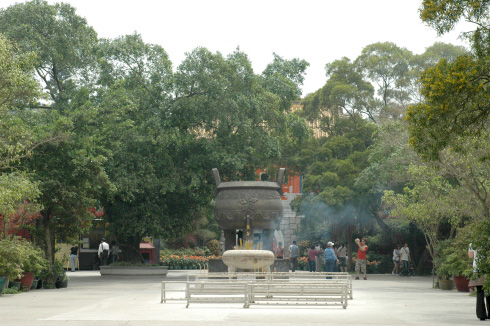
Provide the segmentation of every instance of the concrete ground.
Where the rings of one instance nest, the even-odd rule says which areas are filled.
[[[490,320],[482,322],[475,317],[475,298],[466,293],[432,289],[432,277],[401,277],[389,275],[368,275],[369,280],[353,280],[353,298],[345,310],[340,307],[310,306],[252,306],[246,310],[239,304],[195,304],[186,309],[184,302],[175,301],[160,305],[160,278],[101,277],[97,271],[78,271],[73,273],[68,272],[70,278],[68,289],[36,290],[20,294],[0,296],[0,326],[45,325],[88,325],[92,326],[133,325],[190,325],[194,326],[249,325],[340,325],[344,326],[391,325],[415,325],[419,326],[452,325],[475,325],[490,324]],[[184,280],[187,273],[199,273],[199,271],[169,271],[166,280]]]

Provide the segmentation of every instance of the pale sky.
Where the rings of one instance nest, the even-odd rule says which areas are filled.
[[[322,87],[326,81],[324,65],[345,56],[353,60],[360,54],[363,47],[373,43],[390,41],[419,55],[436,41],[461,45],[466,45],[458,37],[461,31],[473,29],[468,25],[460,25],[457,30],[441,37],[421,22],[417,12],[422,0],[305,0],[301,1],[281,0],[138,0],[65,0],[77,9],[77,13],[86,19],[100,37],[111,38],[136,32],[141,34],[145,42],[159,44],[167,51],[175,69],[188,52],[199,46],[205,47],[214,52],[220,52],[226,56],[238,47],[248,55],[256,73],[260,73],[273,58],[273,51],[286,59],[298,58],[304,59],[310,63],[303,87],[303,96]],[[19,1],[11,0],[0,0],[0,7],[4,8]],[[53,3],[60,1],[47,1]]]

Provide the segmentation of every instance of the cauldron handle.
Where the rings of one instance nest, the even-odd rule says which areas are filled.
[[[285,168],[280,168],[279,171],[277,179],[277,183],[281,188],[282,190],[282,185],[284,177],[285,172]]]
[[[220,177],[219,172],[217,168],[213,168],[212,171],[215,181],[216,185],[217,188],[221,182],[220,179]]]

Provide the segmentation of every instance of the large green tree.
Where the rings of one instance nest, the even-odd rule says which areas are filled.
[[[330,132],[337,120],[344,114],[349,115],[351,120],[356,120],[360,118],[364,115],[372,121],[376,122],[377,109],[379,106],[374,99],[374,89],[370,82],[366,81],[361,73],[356,69],[356,65],[345,57],[326,65],[326,74],[328,79],[325,85],[320,89],[304,98],[302,102],[303,106],[303,113],[311,120],[322,120],[322,126],[325,131]]]
[[[313,140],[297,155],[304,155],[308,164],[303,186],[303,195],[295,200],[293,205],[298,212],[304,215],[302,222],[301,236],[315,242],[327,239],[337,239],[346,242],[350,253],[352,236],[355,231],[366,233],[372,227],[368,198],[361,188],[356,183],[356,179],[361,171],[367,167],[373,133],[376,128],[375,124],[368,122],[357,115],[356,119],[344,118],[337,120],[331,133],[328,137]]]
[[[13,237],[23,221],[14,216],[29,207],[38,211],[38,206],[34,204],[40,194],[38,184],[30,179],[28,174],[19,171],[19,162],[24,158],[29,157],[33,150],[42,143],[49,141],[33,130],[21,118],[26,116],[21,108],[36,102],[41,97],[40,86],[32,76],[33,62],[35,57],[33,53],[18,53],[13,44],[0,33],[0,190],[0,238],[6,238],[9,231]],[[16,229],[11,229],[15,223]]]
[[[410,67],[409,64],[412,54],[409,50],[402,48],[391,42],[379,42],[364,47],[360,56],[354,61],[360,70],[366,77],[377,85],[377,93],[381,98],[383,107],[387,108],[395,102],[403,106],[409,101],[408,95],[403,89],[407,82],[407,78]]]
[[[452,30],[456,23],[462,19],[475,24],[475,30],[464,35],[471,41],[473,53],[461,56],[452,62],[446,60],[439,62],[437,66],[427,70],[422,76],[422,93],[425,98],[424,102],[414,106],[408,112],[407,119],[410,124],[411,141],[415,149],[424,156],[437,159],[439,151],[449,145],[454,145],[452,141],[456,136],[477,135],[480,131],[488,128],[490,115],[489,96],[490,46],[489,1],[471,1],[440,0],[436,1],[423,1],[421,11],[421,19],[442,34]]]
[[[85,20],[77,15],[74,8],[67,4],[49,5],[46,1],[37,1],[16,4],[0,11],[0,31],[17,45],[21,53],[35,53],[34,69],[49,97],[48,101],[28,106],[31,111],[40,112],[35,118],[27,117],[23,120],[35,130],[42,126],[59,136],[57,142],[45,143],[37,147],[28,160],[23,161],[22,168],[31,172],[32,178],[38,183],[41,194],[39,201],[42,205],[42,222],[37,225],[42,235],[37,240],[43,244],[48,260],[52,263],[54,259],[54,242],[56,237],[68,237],[77,235],[83,222],[90,219],[89,208],[96,206],[98,194],[103,184],[107,182],[102,166],[104,159],[95,146],[92,137],[92,119],[95,109],[85,100],[90,77],[86,72],[95,61],[93,56],[97,39],[95,31],[88,25]]]
[[[257,167],[264,167],[278,161],[281,153],[280,137],[296,123],[284,111],[298,95],[299,87],[306,64],[299,59],[286,60],[276,55],[275,59],[262,75],[255,75],[246,54],[238,50],[226,57],[219,53],[213,53],[204,48],[198,48],[190,52],[174,73],[164,49],[159,46],[145,43],[137,33],[110,40],[102,40],[99,47],[101,58],[100,88],[93,98],[99,109],[99,138],[108,154],[106,169],[114,185],[105,195],[103,201],[110,230],[122,242],[134,248],[145,235],[173,238],[192,230],[196,223],[209,215],[214,190],[210,170],[216,166],[225,179],[254,179]]]

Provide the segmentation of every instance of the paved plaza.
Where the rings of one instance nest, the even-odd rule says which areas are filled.
[[[331,306],[255,306],[245,309],[239,304],[192,304],[186,310],[184,302],[175,301],[160,305],[160,278],[101,277],[97,271],[78,271],[73,273],[68,272],[70,279],[67,289],[37,290],[15,295],[0,295],[0,326],[75,325],[105,326],[120,325],[190,325],[195,326],[254,325],[340,325],[344,326],[357,325],[388,325],[392,326],[409,325],[425,326],[444,325],[490,325],[490,321],[480,321],[475,317],[475,298],[466,293],[431,289],[432,277],[401,277],[389,275],[368,275],[369,280],[353,280],[354,299],[349,301],[347,309]],[[170,281],[185,280],[187,273],[199,273],[199,271],[170,271],[166,279]]]

